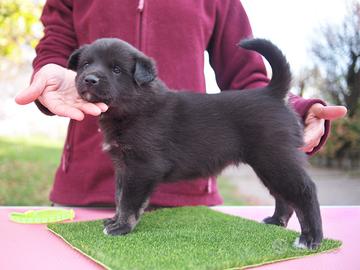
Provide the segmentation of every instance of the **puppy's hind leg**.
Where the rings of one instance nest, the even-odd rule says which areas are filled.
[[[263,155],[259,155],[248,162],[263,182],[269,189],[272,194],[277,194],[295,210],[301,226],[301,234],[295,244],[299,247],[314,249],[318,247],[323,239],[322,226],[320,211],[315,185],[301,165],[301,159],[297,158],[299,154],[298,149],[287,149],[283,154],[281,159]]]
[[[275,211],[273,215],[264,219],[263,222],[267,224],[271,224],[284,227],[287,227],[288,222],[292,215],[294,211],[294,209],[283,199],[279,196],[275,196]]]
[[[323,238],[322,226],[321,215],[318,200],[316,196],[309,196],[309,194],[317,192],[313,181],[309,186],[311,190],[306,191],[309,201],[300,201],[296,207],[294,207],[297,216],[300,223],[302,232],[300,236],[295,240],[294,245],[295,247],[302,248],[315,249],[319,247]]]

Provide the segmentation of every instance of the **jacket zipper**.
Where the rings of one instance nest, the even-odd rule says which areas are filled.
[[[137,9],[138,11],[138,34],[137,39],[138,37],[138,42],[137,46],[139,50],[142,50],[143,48],[142,40],[143,30],[143,14],[145,2],[145,0],[139,0]]]
[[[65,141],[65,144],[62,156],[61,164],[62,170],[63,172],[67,172],[70,164],[71,157],[73,145],[74,129],[74,124],[73,120],[70,120],[68,128],[67,137]]]
[[[143,14],[144,10],[145,0],[139,0],[138,3],[137,12],[138,10],[138,26],[137,31],[138,29],[137,44],[137,48],[142,51],[144,49],[143,38]],[[207,190],[206,188],[207,193],[211,194],[213,191],[212,178],[210,177],[207,182]]]

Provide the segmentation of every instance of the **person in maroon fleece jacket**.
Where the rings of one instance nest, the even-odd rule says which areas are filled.
[[[36,47],[37,55],[33,62],[34,71],[31,85],[16,96],[17,104],[27,104],[34,101],[42,112],[49,115],[54,114],[71,118],[60,165],[56,173],[54,185],[49,198],[54,203],[66,205],[114,205],[115,184],[114,173],[110,159],[101,149],[102,135],[98,128],[97,117],[108,108],[105,103],[92,104],[80,99],[74,85],[75,73],[67,69],[67,60],[72,51],[82,45],[103,37],[116,37],[125,40],[156,60],[159,76],[171,89],[188,90],[205,93],[204,64],[204,50],[208,51],[211,65],[215,72],[217,82],[221,90],[263,87],[268,83],[265,68],[261,57],[252,51],[241,50],[235,45],[241,40],[252,36],[250,25],[246,14],[239,0],[173,0],[141,1],[127,0],[92,1],[84,0],[48,0],[43,10],[41,20],[44,25],[44,36]],[[193,181],[182,181],[175,183],[165,183],[158,186],[150,200],[150,205],[163,206],[202,205],[215,205],[223,203],[217,188],[215,177]],[[289,101],[305,122],[305,144],[302,150],[310,154],[316,152],[325,142],[329,129],[329,120],[343,116],[346,112],[345,107],[327,106],[320,99],[304,99],[291,94]]]

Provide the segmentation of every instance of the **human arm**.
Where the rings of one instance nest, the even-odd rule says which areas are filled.
[[[239,0],[230,0],[228,1],[217,1],[216,12],[216,20],[210,40],[207,49],[209,56],[210,64],[215,72],[217,84],[221,90],[236,89],[248,89],[266,86],[269,81],[263,61],[260,55],[253,51],[240,49],[237,45],[241,40],[252,37],[252,30],[246,13]]]
[[[74,80],[76,73],[72,71],[55,64],[46,64],[36,73],[34,75],[32,82],[29,87],[18,94],[15,99],[18,104],[24,105],[34,101],[40,110],[47,115],[55,115],[67,117],[80,121],[84,118],[84,114],[88,114],[96,116],[107,110],[107,106],[102,103],[95,104],[87,102],[80,98],[75,87],[75,82]]]
[[[302,99],[293,95],[292,99],[296,99],[293,102],[294,106],[300,106],[296,103],[306,102],[309,103],[307,107],[303,105],[302,108],[304,127],[304,145],[301,150],[311,155],[318,151],[325,142],[329,134],[330,126],[330,121],[338,119],[343,117],[346,115],[347,111],[346,107],[342,106],[326,106],[320,99],[319,101],[315,100],[308,100],[302,101]]]
[[[34,101],[40,110],[44,113],[50,115],[55,114],[61,116],[69,117],[76,120],[82,120],[85,114],[98,115],[107,109],[106,105],[102,103],[96,104],[89,103],[82,100],[77,93],[74,82],[75,72],[66,69],[68,57],[74,49],[78,47],[75,31],[73,28],[72,15],[72,5],[71,1],[64,0],[60,1],[51,0],[46,2],[41,19],[44,26],[44,36],[40,41],[36,48],[37,55],[33,62],[34,72],[30,86],[22,91],[16,96],[15,100],[18,104],[23,105],[30,103]]]
[[[235,0],[222,2],[219,6],[217,20],[213,35],[209,47],[210,62],[215,71],[218,84],[222,90],[231,89],[248,89],[266,86],[268,82],[265,67],[260,56],[254,52],[241,50],[234,45],[241,40],[252,36],[251,28],[246,14],[240,2]],[[342,117],[346,114],[346,108],[341,106],[327,106],[321,99],[306,99],[289,93],[289,102],[304,122],[304,146],[300,149],[310,155],[318,151],[325,142],[329,134],[330,120],[334,120]]]

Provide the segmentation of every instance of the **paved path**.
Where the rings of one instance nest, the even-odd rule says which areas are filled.
[[[317,186],[320,204],[323,205],[360,205],[360,176],[354,176],[342,171],[331,169],[320,169],[309,166],[308,171]],[[245,164],[238,167],[240,168],[230,167],[223,172],[221,181],[229,181],[238,187],[238,191],[249,205],[273,205],[274,201],[268,190],[264,187],[251,168]]]

